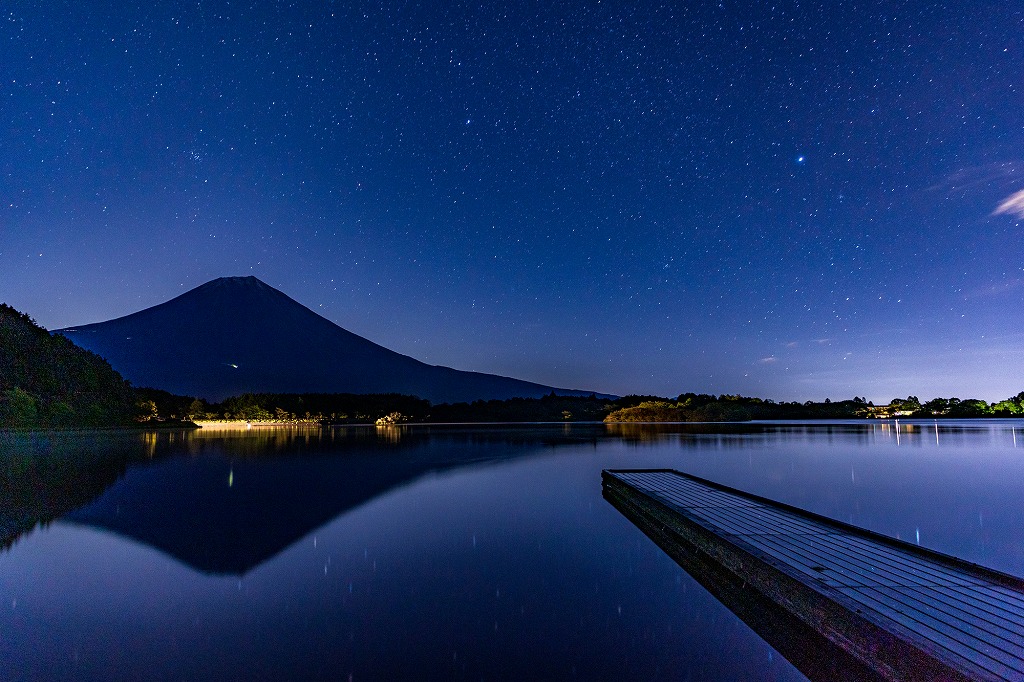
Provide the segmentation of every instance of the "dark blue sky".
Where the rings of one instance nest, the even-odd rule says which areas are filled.
[[[13,1],[0,16],[0,297],[50,328],[100,321],[154,305],[217,276],[252,274],[353,332],[428,362],[613,393],[707,391],[792,399],[953,395],[997,399],[1024,390],[1022,304],[1024,189],[1024,8],[1007,2],[702,3],[563,2],[468,4],[456,2],[31,2]]]

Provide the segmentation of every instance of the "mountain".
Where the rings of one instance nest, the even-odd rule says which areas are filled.
[[[544,396],[554,391],[562,395],[590,395],[585,391],[559,389],[506,377],[429,365],[376,344],[329,321],[254,277],[225,277],[208,282],[169,301],[117,319],[55,331],[105,359],[132,384],[219,401],[229,396],[252,392],[281,393],[399,393],[418,396],[434,403]]]

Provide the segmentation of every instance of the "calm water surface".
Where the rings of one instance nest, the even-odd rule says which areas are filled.
[[[671,467],[1024,576],[1024,437],[1009,420],[951,423],[874,423],[641,426],[372,427],[104,434],[1,434],[0,440],[0,655],[5,680],[539,679],[804,680],[793,666],[704,589],[601,497],[600,471],[612,467]]]

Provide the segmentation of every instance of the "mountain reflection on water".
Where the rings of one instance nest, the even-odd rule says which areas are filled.
[[[65,516],[64,520],[106,529],[155,548],[200,571],[211,573],[244,574],[332,519],[391,490],[427,474],[488,461],[513,459],[524,452],[523,445],[577,444],[594,438],[581,430],[571,431],[560,427],[502,432],[443,430],[390,426],[386,427],[290,428],[258,428],[246,431],[204,430],[187,433],[181,446],[182,457],[153,462],[150,466],[138,468],[92,503]],[[172,434],[158,434],[158,440],[171,438]]]
[[[126,447],[123,439],[113,439],[102,433],[45,432],[0,432],[0,548],[7,549],[22,535],[40,525],[44,526],[93,500],[122,476],[131,462],[146,460],[149,449],[142,447]],[[138,446],[154,434],[138,434],[142,441],[132,444]]]
[[[774,422],[671,424],[596,424],[465,426],[307,427],[216,428],[138,432],[29,432],[4,434],[0,441],[0,547],[8,548],[21,534],[58,519],[109,530],[167,553],[179,561],[205,573],[244,574],[335,517],[393,489],[425,475],[489,461],[504,461],[534,453],[534,449],[613,440],[636,446],[670,443],[677,447],[749,449],[752,441],[769,437],[772,443],[840,440],[868,445],[902,439],[909,446],[933,438],[956,442],[991,429],[991,422],[903,423],[850,421],[818,424]]]
[[[190,432],[0,433],[0,532],[0,652],[8,679],[533,679],[803,679],[798,670],[705,589],[600,496],[602,468],[674,468],[1013,573],[1024,574],[1024,533],[1019,525],[1024,499],[1024,464],[1014,422],[989,422],[906,423],[606,425],[602,424],[211,429]]]
[[[490,460],[513,458],[527,444],[555,445],[595,441],[601,427],[567,429],[562,426],[502,431],[440,427],[443,435],[438,441],[438,428],[382,427],[271,427],[129,432],[8,432],[0,437],[0,548],[9,548],[20,535],[58,519],[103,528],[155,548],[202,572],[244,574],[329,520],[394,488],[426,474]]]

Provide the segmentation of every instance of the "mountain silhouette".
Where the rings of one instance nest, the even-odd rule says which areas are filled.
[[[435,403],[545,396],[553,391],[560,395],[590,395],[588,391],[566,390],[501,376],[429,365],[376,344],[340,327],[254,277],[220,277],[164,303],[113,320],[54,331],[102,357],[133,384],[216,401],[243,393],[398,393],[418,396]]]

